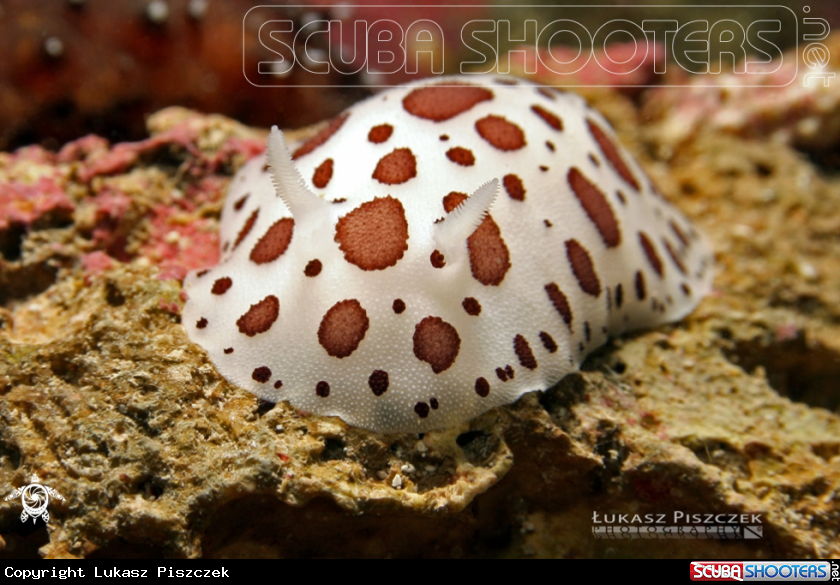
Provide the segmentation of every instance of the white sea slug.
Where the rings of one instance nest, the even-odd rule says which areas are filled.
[[[233,179],[221,218],[222,262],[214,268],[189,275],[183,320],[190,339],[204,347],[220,373],[233,383],[269,401],[289,401],[296,409],[339,417],[351,424],[379,432],[419,432],[456,424],[532,391],[550,388],[611,336],[676,320],[690,313],[711,285],[711,252],[706,242],[679,211],[664,200],[635,161],[615,143],[608,123],[578,96],[521,81],[489,77],[460,77],[418,82],[386,91],[350,108],[290,155],[280,130],[272,129],[266,155],[250,161]]]

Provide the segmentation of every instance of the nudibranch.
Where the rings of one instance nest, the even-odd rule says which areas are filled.
[[[612,336],[677,320],[691,312],[712,284],[712,254],[706,239],[657,190],[642,169],[616,141],[609,123],[576,95],[510,78],[466,76],[422,81],[390,89],[346,110],[312,138],[291,151],[276,126],[271,132],[266,153],[247,163],[232,180],[220,224],[221,264],[187,276],[183,322],[190,339],[202,346],[225,379],[270,402],[287,401],[302,411],[339,417],[350,424],[379,432],[421,432],[460,423],[532,391],[549,389]]]

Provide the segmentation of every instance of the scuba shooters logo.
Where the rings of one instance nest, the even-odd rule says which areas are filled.
[[[334,88],[343,85],[328,76],[362,75],[370,87],[387,87],[422,72],[437,75],[457,71],[463,74],[506,74],[517,68],[532,76],[539,71],[550,72],[555,85],[584,86],[612,85],[612,76],[641,71],[665,75],[667,67],[680,69],[694,77],[671,84],[720,87],[723,64],[730,63],[738,86],[784,87],[796,80],[797,66],[781,68],[785,35],[796,35],[801,20],[791,8],[779,5],[771,16],[754,14],[739,5],[644,6],[542,5],[543,12],[529,10],[527,19],[489,19],[484,7],[436,4],[419,13],[416,5],[390,6],[385,14],[380,6],[360,4],[317,11],[306,5],[254,6],[243,15],[243,76],[256,87],[282,87],[313,83],[313,76],[323,76]],[[807,47],[812,62],[826,61],[829,49],[817,42]],[[633,54],[611,54],[609,46],[621,38]],[[580,22],[569,16],[580,14],[580,9],[598,10],[597,15]],[[805,18],[803,24],[830,28],[824,19]],[[604,75],[577,75],[584,67],[600,70]],[[710,19],[698,19],[696,8],[708,7]],[[306,17],[292,18],[289,10],[300,9]],[[810,34],[804,40],[821,40],[824,34]],[[495,5],[495,9],[517,7],[513,5]]]
[[[838,580],[838,563],[833,561],[701,561],[692,561],[690,567],[690,580],[695,581],[822,581]]]
[[[38,518],[42,518],[44,522],[48,522],[50,517],[47,509],[51,497],[55,499],[63,501],[65,499],[56,490],[48,486],[41,484],[39,479],[36,474],[33,474],[30,484],[21,488],[17,488],[5,498],[5,502],[20,498],[23,509],[21,516],[21,521],[25,522],[31,517],[34,524]]]

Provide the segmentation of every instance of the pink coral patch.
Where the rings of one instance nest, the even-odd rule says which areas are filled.
[[[140,249],[140,253],[162,269],[157,278],[166,279],[171,278],[182,280],[188,271],[216,265],[219,260],[219,249],[218,232],[215,228],[214,222],[207,218],[197,217],[185,224],[181,219],[184,211],[165,205],[157,205],[152,210],[149,222],[149,236]]]
[[[97,275],[111,269],[114,265],[112,258],[103,252],[99,251],[96,251],[91,253],[83,255],[81,260],[83,268],[86,274]]]
[[[46,177],[41,177],[32,184],[28,184],[14,180],[0,183],[0,231],[8,229],[13,224],[30,225],[45,221],[51,223],[55,218],[63,222],[70,220],[75,207],[64,191],[54,179]]]

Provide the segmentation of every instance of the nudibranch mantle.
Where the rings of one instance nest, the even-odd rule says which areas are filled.
[[[616,141],[608,122],[576,95],[517,80],[485,76],[467,76],[423,81],[390,89],[346,110],[315,136],[290,152],[280,131],[273,129],[266,154],[249,161],[232,180],[220,223],[221,264],[187,276],[183,323],[190,338],[205,349],[220,373],[231,382],[270,402],[287,401],[303,411],[340,417],[349,424],[380,432],[420,432],[457,424],[528,393],[553,386],[611,336],[680,319],[691,312],[712,284],[712,253],[705,239],[677,209],[664,200],[642,169]]]

